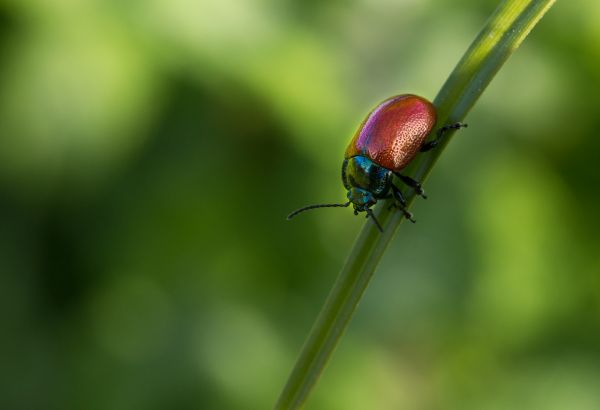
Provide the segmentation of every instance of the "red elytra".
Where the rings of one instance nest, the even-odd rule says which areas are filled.
[[[368,115],[359,128],[346,149],[345,158],[349,158],[363,154],[377,164],[392,171],[398,171],[406,167],[419,151],[427,136],[431,131],[436,122],[436,109],[427,99],[411,94],[404,94],[389,98],[380,104]]]

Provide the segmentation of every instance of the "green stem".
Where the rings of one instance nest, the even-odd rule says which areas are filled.
[[[348,324],[385,250],[403,219],[401,212],[390,210],[388,204],[384,203],[375,210],[378,219],[384,228],[384,233],[379,233],[372,223],[365,224],[305,343],[295,366],[275,407],[278,410],[298,409],[302,406],[316,382]],[[504,0],[497,8],[448,78],[434,101],[438,114],[438,126],[459,121],[464,118],[502,65],[517,48],[545,13],[556,0]],[[450,132],[441,144],[429,154],[420,156],[411,165],[407,174],[422,182],[426,179],[452,133]],[[415,194],[412,190],[406,193],[408,205],[413,201]]]

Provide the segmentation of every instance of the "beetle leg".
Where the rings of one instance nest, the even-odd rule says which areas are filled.
[[[393,194],[393,195],[396,200],[398,202],[392,205],[395,206],[399,208],[403,213],[406,219],[407,219],[414,223],[417,222],[413,219],[413,215],[410,212],[406,210],[406,201],[400,189],[394,185],[392,183],[391,187]]]
[[[394,201],[392,201],[388,207],[388,210],[392,209],[397,207],[397,203]],[[395,196],[391,194],[388,194],[381,198],[382,199],[388,199],[395,198]]]
[[[420,152],[426,152],[436,147],[439,143],[445,133],[451,130],[457,130],[464,127],[465,129],[468,125],[466,124],[457,122],[457,123],[452,124],[444,126],[437,131],[435,139],[424,144],[420,147]]]
[[[420,183],[412,178],[407,176],[402,175],[397,173],[394,173],[398,178],[402,180],[403,184],[404,183],[415,190],[417,194],[425,199],[427,199],[427,197],[424,192]]]
[[[383,228],[382,227],[377,219],[374,214],[372,210],[372,209],[367,207],[366,209],[365,207],[366,217],[367,218],[371,217],[371,219],[375,225],[378,230],[382,233],[384,232]]]

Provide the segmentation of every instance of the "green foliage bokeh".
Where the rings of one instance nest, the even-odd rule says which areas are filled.
[[[256,0],[53,1],[7,0],[0,4],[0,402],[0,409],[263,409],[272,407],[308,331],[362,222],[348,210],[322,210],[287,223],[284,215],[303,204],[344,200],[339,175],[343,148],[369,108],[390,95],[409,92],[432,98],[494,7],[495,1],[343,1],[315,2]],[[469,128],[456,135],[426,185],[430,200],[415,203],[416,225],[407,225],[393,242],[347,334],[306,408],[313,410],[414,409],[596,409],[600,407],[600,219],[600,186],[597,92],[600,87],[600,7],[596,0],[558,3],[499,74],[468,117]]]

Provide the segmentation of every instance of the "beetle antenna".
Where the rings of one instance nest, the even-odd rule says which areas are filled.
[[[345,202],[347,203],[339,204],[319,204],[307,206],[296,210],[291,213],[287,216],[287,220],[290,220],[297,215],[302,212],[313,209],[327,207],[347,207],[349,206],[351,202]]]
[[[365,209],[365,210],[368,216],[370,216],[372,220],[376,226],[378,230],[382,233],[384,232],[383,229],[373,213],[372,209],[368,208]]]

